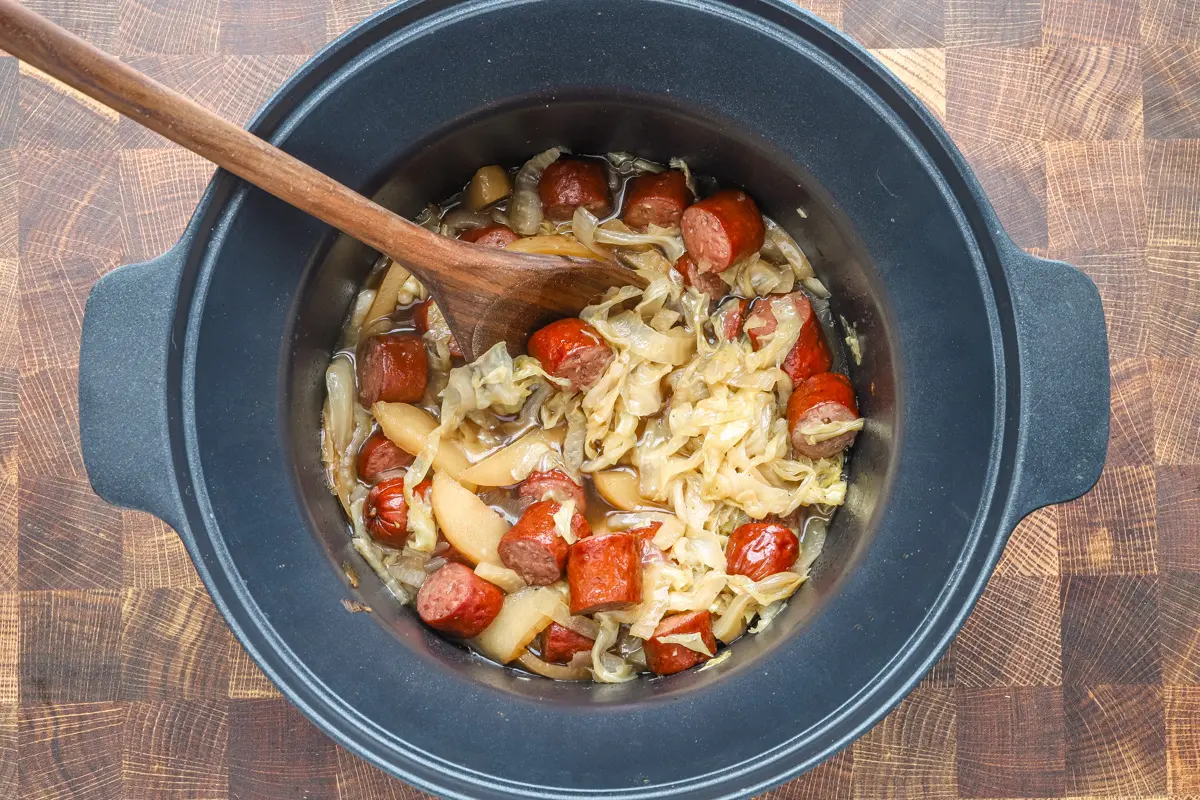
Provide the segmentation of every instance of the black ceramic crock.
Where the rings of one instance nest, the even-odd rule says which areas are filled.
[[[1102,467],[1108,432],[1107,346],[1100,301],[1094,285],[1073,267],[1027,256],[1008,239],[962,158],[920,102],[870,56],[831,28],[785,3],[762,0],[564,0],[455,3],[423,0],[391,7],[347,33],[309,62],[264,107],[251,128],[294,155],[407,215],[458,188],[479,164],[513,164],[554,143],[582,152],[628,150],[659,159],[681,154],[697,170],[746,189],[803,241],[835,299],[834,312],[858,330],[864,359],[849,369],[869,424],[854,449],[849,492],[812,579],[770,629],[734,644],[732,658],[712,669],[615,686],[549,682],[487,664],[427,630],[385,597],[368,569],[355,592],[337,565],[354,560],[339,506],[325,487],[317,443],[324,370],[352,296],[376,256],[363,246],[223,172],[215,176],[180,244],[157,260],[117,270],[97,283],[86,308],[80,369],[81,431],[87,468],[96,492],[113,503],[151,511],[177,529],[218,607],[251,655],[294,704],[339,743],[412,784],[447,797],[713,797],[752,794],[797,775],[845,746],[897,704],[943,652],[981,591],[1014,525],[1032,509],[1078,496],[1092,486]],[[358,595],[375,614],[348,614],[339,600]]]

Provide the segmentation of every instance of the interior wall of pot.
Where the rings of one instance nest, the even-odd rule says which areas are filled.
[[[659,161],[682,155],[695,172],[714,176],[725,185],[746,188],[766,212],[797,237],[833,296],[831,318],[849,323],[870,346],[862,354],[862,364],[848,360],[840,321],[828,332],[840,356],[839,368],[851,375],[867,425],[851,453],[849,498],[833,519],[823,555],[788,610],[760,635],[743,637],[734,647],[734,658],[747,660],[802,631],[805,624],[836,591],[869,542],[876,512],[888,490],[888,474],[900,412],[888,318],[875,271],[833,202],[801,167],[763,141],[709,121],[660,97],[594,96],[558,99],[550,105],[537,98],[494,108],[430,136],[395,163],[380,164],[372,193],[385,205],[412,219],[425,205],[458,191],[478,166],[495,163],[513,165],[550,146],[564,145],[576,153],[632,152]],[[333,570],[348,561],[363,580],[356,593],[375,610],[377,619],[409,643],[416,637],[449,666],[516,692],[545,691],[485,663],[422,627],[411,610],[398,607],[348,543],[348,525],[338,502],[328,491],[320,468],[319,423],[324,391],[323,374],[353,296],[376,258],[374,251],[345,236],[332,234],[306,275],[291,339],[285,406],[294,450],[300,494]],[[711,676],[690,674],[652,682],[690,688],[703,685]],[[574,686],[552,691],[578,691]]]

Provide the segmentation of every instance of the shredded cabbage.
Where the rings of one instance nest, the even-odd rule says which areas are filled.
[[[638,510],[606,516],[608,530],[630,530],[658,524],[642,562],[642,601],[628,609],[596,613],[592,619],[570,615],[564,582],[540,592],[545,617],[595,640],[569,667],[549,665],[524,653],[536,668],[590,676],[601,682],[624,682],[646,666],[642,645],[670,613],[707,610],[714,614],[713,636],[725,643],[768,626],[806,579],[824,543],[825,524],[818,516],[805,521],[800,556],[790,570],[757,581],[725,572],[728,537],[742,524],[771,517],[787,519],[805,506],[825,515],[846,499],[842,454],[815,460],[792,452],[793,433],[814,444],[863,428],[863,420],[810,424],[794,433],[784,415],[793,384],[781,366],[801,333],[796,306],[780,299],[800,284],[820,298],[829,295],[791,235],[767,218],[764,247],[719,275],[732,297],[715,316],[710,298],[685,285],[672,264],[685,252],[679,229],[651,227],[644,233],[630,230],[617,218],[603,222],[581,206],[567,222],[544,220],[536,186],[545,168],[566,151],[554,147],[530,159],[517,174],[513,196],[505,208],[446,221],[437,206],[422,213],[420,224],[503,222],[525,237],[540,235],[594,257],[623,263],[645,279],[646,287],[617,287],[579,314],[614,351],[603,373],[583,392],[550,375],[531,357],[512,358],[500,343],[468,365],[452,368],[448,329],[439,311],[430,308],[430,395],[440,398],[440,417],[404,477],[410,539],[403,553],[374,543],[363,527],[362,508],[367,489],[358,479],[354,462],[375,421],[357,402],[352,352],[362,321],[379,299],[373,289],[359,292],[341,353],[329,365],[321,451],[333,488],[354,523],[354,545],[393,593],[406,602],[443,558],[430,558],[440,537],[430,503],[414,489],[428,476],[443,440],[461,449],[474,467],[540,426],[539,441],[509,454],[501,464],[514,481],[536,470],[561,469],[574,476],[616,468],[628,473],[638,501],[624,506]],[[556,533],[570,545],[577,540],[570,525],[577,508],[574,498],[550,489],[543,498],[560,503],[553,517]],[[496,563],[482,563],[475,572],[510,593],[525,587],[517,573]],[[619,176],[661,171],[665,167],[620,152],[607,155]],[[664,636],[661,641],[709,655],[708,667],[730,656],[711,652],[698,633]],[[428,296],[423,285],[407,274],[396,296],[401,307]],[[755,297],[771,298],[743,323],[726,325],[725,314],[741,313]],[[741,330],[765,323],[763,308],[770,308],[775,330],[752,341]],[[686,162],[671,159],[695,194],[696,183]]]
[[[696,670],[701,672],[714,667],[724,662],[730,658],[733,650],[727,649],[726,650],[714,658],[707,661]]]
[[[750,627],[750,633],[756,634],[761,632],[766,629],[785,608],[785,603],[782,601],[778,601],[762,609],[759,615],[759,619],[751,629]]]
[[[580,242],[593,249],[598,245],[608,245],[618,247],[635,247],[656,246],[661,248],[667,259],[673,264],[684,254],[685,248],[678,228],[663,228],[651,224],[645,233],[639,233],[631,230],[620,220],[614,219],[600,224],[598,218],[581,206],[575,210],[571,225],[572,232]]]
[[[764,215],[763,220],[765,228],[764,243],[762,251],[767,257],[790,266],[797,280],[802,280],[814,278],[815,274],[809,260],[794,240],[779,224]]]
[[[693,197],[698,197],[697,187],[690,169],[688,165],[683,159],[675,157],[669,160],[669,166],[673,169],[679,170],[684,173],[686,185]]]
[[[627,661],[608,651],[617,641],[620,623],[608,612],[598,612],[594,616],[601,627],[591,650],[592,664],[590,671],[597,682],[610,683],[619,683],[633,680],[636,676],[634,669]]]
[[[864,424],[864,420],[860,418],[855,420],[828,422],[819,422],[798,426],[796,432],[802,435],[807,443],[811,445],[833,439],[850,432],[861,430]]]
[[[657,638],[662,644],[674,644],[682,646],[688,649],[712,658],[714,654],[705,643],[701,634],[697,632],[690,633],[671,634]]]
[[[558,509],[552,516],[555,526],[556,533],[569,544],[574,544],[577,538],[572,530],[571,521],[575,513],[575,501],[572,499],[568,499],[561,503]]]
[[[431,554],[437,544],[438,532],[431,504],[424,493],[410,492],[406,480],[405,490],[406,500],[408,504],[407,527],[410,534],[405,546],[422,553]]]

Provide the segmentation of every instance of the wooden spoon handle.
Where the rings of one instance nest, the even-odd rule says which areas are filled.
[[[377,204],[313,168],[98,49],[13,0],[0,0],[0,46],[11,54],[262,189],[376,249],[392,255],[410,248],[434,246],[438,237]],[[429,278],[417,265],[418,277]]]

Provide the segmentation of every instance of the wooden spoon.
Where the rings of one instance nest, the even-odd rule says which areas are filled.
[[[384,253],[411,271],[431,292],[469,361],[500,340],[520,349],[531,330],[555,318],[576,314],[612,286],[646,284],[635,272],[610,262],[513,253],[445,238],[415,225],[98,49],[13,0],[0,0],[0,48],[262,189]]]

